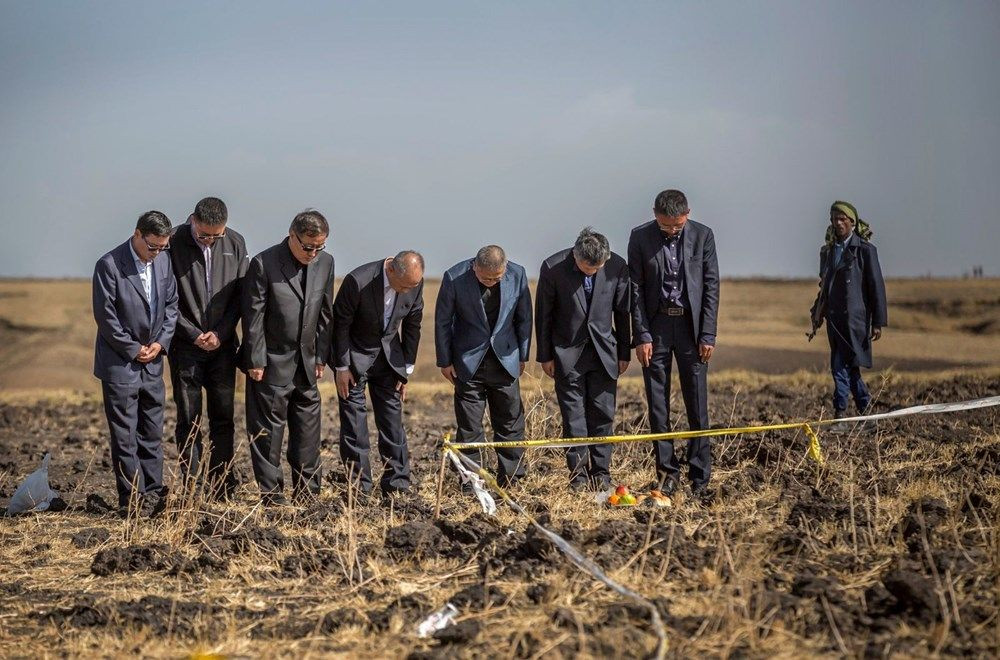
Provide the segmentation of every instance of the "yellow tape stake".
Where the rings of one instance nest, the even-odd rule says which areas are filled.
[[[807,456],[819,464],[824,464],[824,459],[822,455],[819,440],[817,435],[808,423],[805,424],[803,424],[803,429],[808,437],[809,441]]]

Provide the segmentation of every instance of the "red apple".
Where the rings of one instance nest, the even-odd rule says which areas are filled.
[[[627,486],[623,485],[618,485],[616,489],[615,490],[615,494],[616,494],[620,496],[626,495],[628,492]]]

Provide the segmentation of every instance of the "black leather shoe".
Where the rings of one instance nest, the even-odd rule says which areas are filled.
[[[261,503],[266,507],[278,507],[289,506],[289,500],[280,492],[278,493],[266,493],[261,495]]]
[[[609,490],[612,486],[610,477],[605,476],[595,479],[591,480],[591,488],[596,492],[601,492]]]
[[[702,484],[700,485],[692,486],[691,492],[693,498],[694,498],[703,504],[709,504],[714,501],[715,493],[707,484]]]
[[[679,478],[675,476],[671,477],[664,477],[655,481],[647,487],[647,491],[658,490],[664,495],[669,496],[673,495],[679,489]]]
[[[589,484],[586,479],[576,479],[569,482],[569,490],[576,493],[582,492],[588,490]]]

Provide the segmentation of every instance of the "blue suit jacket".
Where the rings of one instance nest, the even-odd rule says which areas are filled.
[[[524,268],[510,261],[500,284],[500,310],[495,328],[491,331],[481,299],[479,283],[472,268],[473,259],[455,265],[444,274],[435,309],[435,343],[438,368],[454,365],[458,379],[464,382],[471,379],[491,346],[505,369],[516,379],[520,374],[520,363],[529,361],[532,326],[532,306],[527,277]]]
[[[98,330],[95,349],[94,374],[99,380],[120,384],[138,384],[141,380],[141,372],[144,368],[151,376],[162,376],[163,359],[167,352],[176,327],[178,312],[178,296],[170,259],[167,253],[161,252],[153,261],[154,284],[157,288],[156,305],[151,324],[149,305],[127,241],[100,258],[95,267],[92,290],[94,315]],[[135,360],[141,347],[158,342],[163,347],[156,359],[144,364]]]

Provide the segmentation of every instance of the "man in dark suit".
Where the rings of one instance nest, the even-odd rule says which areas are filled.
[[[690,430],[709,429],[707,397],[707,369],[715,346],[719,297],[719,271],[713,232],[705,225],[689,220],[689,206],[684,194],[676,189],[659,193],[654,203],[654,220],[636,227],[631,234],[628,247],[628,261],[634,288],[633,335],[637,359],[643,367],[651,433],[670,431],[669,411],[671,360],[675,357]],[[711,472],[711,446],[708,437],[688,440],[687,458],[692,489],[697,496],[706,495]],[[668,495],[676,491],[679,481],[679,464],[672,441],[658,441],[654,447],[657,485]]]
[[[94,375],[101,380],[105,412],[109,427],[111,452],[120,514],[126,516],[131,505],[146,516],[158,514],[163,508],[166,491],[162,477],[162,435],[165,388],[163,381],[163,354],[169,349],[177,321],[177,291],[170,260],[165,252],[169,247],[171,224],[163,213],[151,210],[139,217],[133,236],[97,261],[93,278],[93,309],[98,330],[95,349]]]
[[[555,388],[563,422],[563,437],[597,437],[610,435],[613,430],[616,405],[617,379],[628,367],[630,356],[630,333],[631,289],[627,262],[611,251],[607,238],[588,227],[580,233],[574,246],[557,252],[542,263],[537,287],[535,317],[537,345],[537,359],[546,375],[555,379]],[[612,445],[592,445],[567,448],[567,463],[570,473],[570,487],[575,490],[585,489],[589,485],[600,491],[610,487],[610,466]]]
[[[321,213],[311,209],[298,214],[292,221],[287,239],[252,258],[242,287],[243,363],[247,369],[247,427],[251,440],[251,454],[254,473],[265,505],[286,505],[280,459],[285,427],[289,429],[287,456],[292,475],[292,493],[298,501],[318,494],[321,486],[320,443],[321,400],[317,385],[329,356],[332,337],[332,310],[334,275],[334,258],[324,251],[330,227]]]
[[[402,403],[405,399],[406,383],[414,368],[420,337],[423,308],[423,257],[415,251],[403,251],[392,257],[363,265],[347,274],[334,301],[334,343],[331,361],[336,370],[340,423],[340,454],[348,472],[349,481],[359,486],[363,493],[370,493],[373,487],[369,455],[370,443],[368,433],[365,385],[371,395],[378,435],[378,448],[385,464],[380,483],[383,493],[390,494],[406,491],[410,484],[408,449],[402,421]]]
[[[194,486],[195,481],[207,476],[208,497],[227,497],[236,486],[232,473],[234,437],[234,407],[237,349],[239,341],[235,330],[240,317],[240,281],[247,271],[248,259],[244,238],[227,226],[228,212],[223,200],[208,197],[198,202],[187,223],[175,228],[172,234],[170,256],[179,294],[179,314],[176,335],[169,354],[170,371],[177,416],[175,435],[179,453],[181,470],[187,485]],[[202,392],[204,388],[207,405],[210,454],[206,475],[201,474],[202,441],[204,422],[202,415]]]
[[[831,352],[831,370],[834,382],[833,406],[835,418],[846,418],[849,397],[853,397],[858,414],[867,414],[872,397],[861,375],[860,367],[872,368],[872,342],[880,339],[883,329],[887,324],[887,299],[876,248],[868,239],[872,233],[858,216],[856,208],[848,202],[835,201],[830,210],[830,242],[821,252],[821,290],[819,304],[824,313]],[[833,432],[850,431],[844,422],[830,427]],[[863,238],[857,230],[863,223],[867,237]]]
[[[495,441],[523,440],[525,421],[518,380],[529,357],[532,325],[532,310],[527,278],[523,267],[508,261],[502,247],[491,245],[479,250],[475,258],[457,264],[444,273],[435,308],[435,341],[437,364],[443,375],[455,388],[454,397],[457,426],[457,442],[483,442],[483,415],[488,403]],[[498,479],[501,485],[509,485],[523,477],[525,470],[522,460],[523,449],[498,449]],[[474,451],[469,453],[481,463],[481,453]]]

